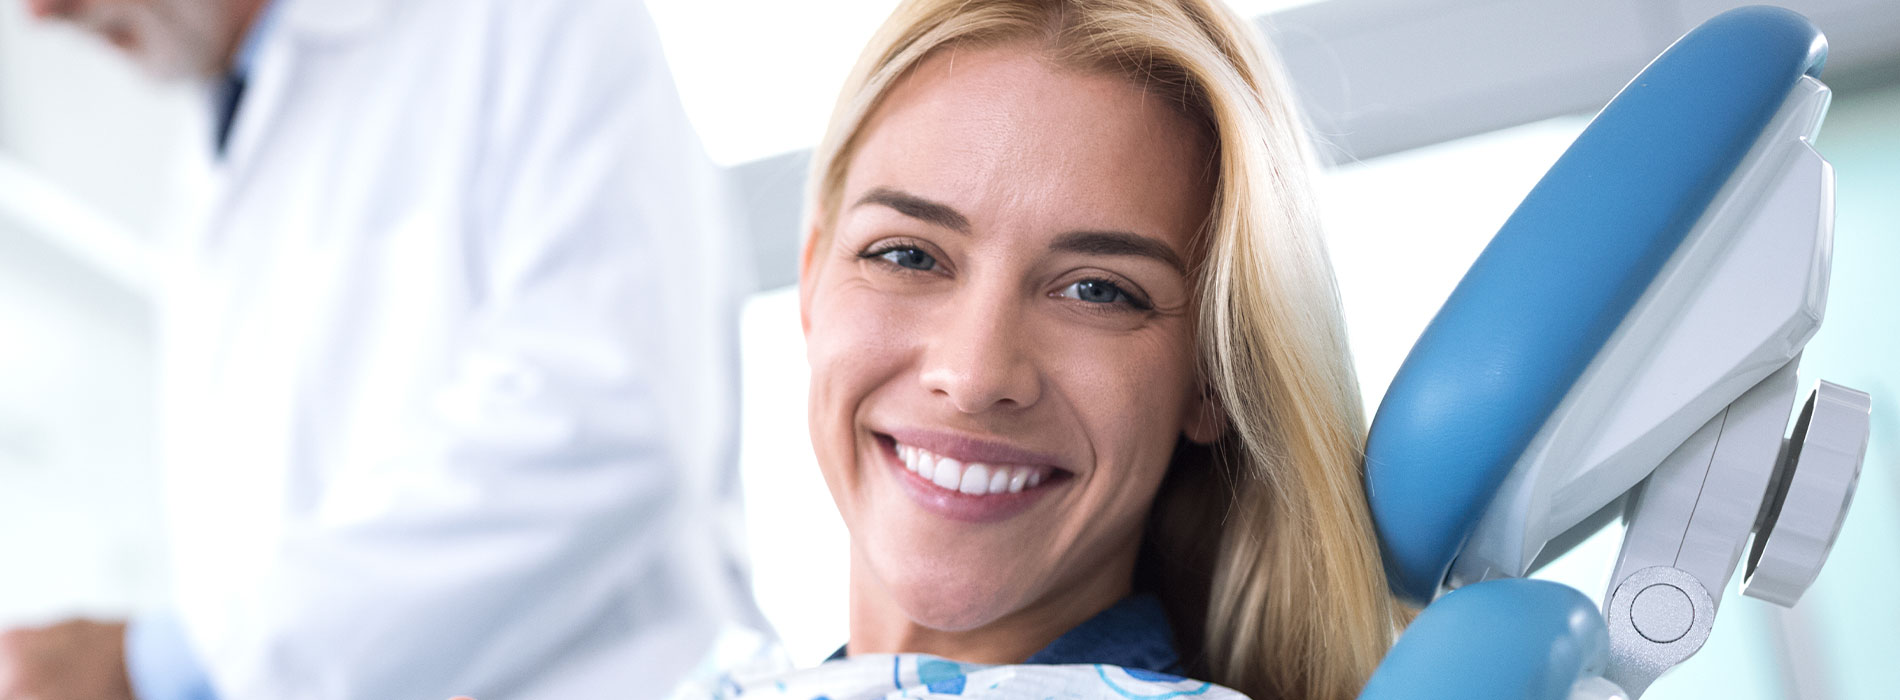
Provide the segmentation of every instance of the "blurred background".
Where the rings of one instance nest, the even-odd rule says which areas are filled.
[[[30,25],[17,1],[0,0],[0,626],[74,613],[122,613],[161,604],[166,580],[154,458],[153,343],[146,281],[150,241],[167,217],[166,178],[202,93],[153,84],[105,46],[69,29]],[[1616,0],[1530,3],[1511,0],[1249,0],[1232,4],[1264,22],[1283,53],[1333,162],[1322,182],[1323,204],[1369,414],[1418,333],[1496,228],[1605,101],[1669,42],[1701,20],[1739,4],[1722,0]],[[890,0],[812,0],[808,2],[650,0],[682,97],[711,155],[725,168],[752,241],[760,287],[745,310],[742,468],[757,596],[800,664],[819,661],[845,639],[845,536],[810,454],[804,420],[805,369],[793,291],[804,161],[856,51],[893,4]],[[1814,20],[1832,41],[1825,80],[1835,92],[1817,147],[1837,168],[1838,200],[1828,317],[1800,367],[1804,387],[1821,377],[1873,393],[1873,436],[1856,500],[1827,568],[1799,606],[1789,611],[1729,592],[1711,640],[1698,656],[1660,681],[1648,698],[1891,698],[1900,682],[1900,533],[1900,189],[1900,7],[1891,0],[1801,0],[1784,3]],[[1612,527],[1541,573],[1601,599],[1621,534]]]

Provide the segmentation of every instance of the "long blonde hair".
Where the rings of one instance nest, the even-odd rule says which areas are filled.
[[[808,214],[813,235],[827,235],[841,202],[843,183],[864,124],[890,89],[924,58],[947,46],[1038,40],[1053,59],[1080,69],[1111,71],[1178,98],[1180,108],[1210,133],[1218,163],[1213,205],[1201,242],[1206,252],[1197,274],[1199,353],[1204,378],[1228,420],[1223,438],[1210,449],[1182,445],[1154,506],[1137,576],[1140,585],[1159,594],[1176,624],[1184,659],[1196,674],[1258,698],[1344,699],[1354,697],[1388,648],[1403,614],[1388,592],[1360,476],[1365,421],[1349,356],[1337,290],[1308,188],[1315,157],[1280,66],[1251,25],[1214,0],[908,0],[879,28],[845,84],[826,134],[812,158]]]

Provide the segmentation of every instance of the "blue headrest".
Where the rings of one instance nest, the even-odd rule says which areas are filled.
[[[1377,412],[1367,444],[1366,485],[1393,591],[1414,603],[1428,602],[1513,464],[1687,234],[1803,74],[1818,74],[1826,54],[1825,38],[1803,16],[1773,7],[1747,7],[1723,13],[1686,34],[1641,72],[1605,107],[1523,201],[1475,262],[1407,356]]]
[[[1609,662],[1610,644],[1606,624],[1589,597],[1553,581],[1519,580],[1486,581],[1459,589],[1426,609],[1411,623],[1362,690],[1359,700],[1470,700],[1476,698],[1506,698],[1524,700],[1567,700],[1577,679],[1602,674]]]

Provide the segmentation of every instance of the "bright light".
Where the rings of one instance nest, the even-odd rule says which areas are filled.
[[[776,0],[647,0],[686,110],[714,162],[726,167],[812,146],[818,139],[844,79],[864,44],[897,4],[897,0],[809,0],[801,3]],[[1320,0],[1230,0],[1230,7],[1250,18]]]
[[[648,0],[687,113],[714,161],[726,167],[813,145],[822,131],[838,90],[863,45],[896,4],[895,0],[812,0],[798,3],[778,0]]]

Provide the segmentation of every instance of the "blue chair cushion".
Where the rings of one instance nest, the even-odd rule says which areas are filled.
[[[1686,34],[1647,67],[1608,104],[1541,180],[1491,241],[1411,350],[1379,408],[1367,444],[1366,482],[1392,588],[1401,597],[1420,605],[1434,598],[1451,563],[1518,457],[1680,243],[1804,73],[1818,73],[1825,56],[1825,39],[1799,14],[1775,8],[1749,7],[1725,12]]]
[[[1571,588],[1551,582],[1525,579],[1508,579],[1481,583],[1461,588],[1426,608],[1397,642],[1362,691],[1360,700],[1566,700],[1575,682],[1583,676],[1601,675],[1610,659],[1607,626],[1589,598]]]

